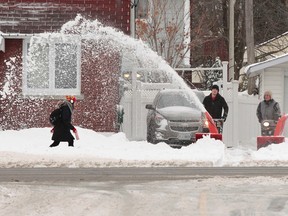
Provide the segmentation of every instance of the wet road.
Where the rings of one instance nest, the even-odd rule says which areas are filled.
[[[139,181],[137,180],[145,181],[166,180],[203,179],[215,177],[234,177],[236,178],[247,177],[266,176],[278,178],[279,177],[288,176],[288,167],[183,167],[185,168],[177,167],[164,167],[150,168],[130,167],[125,168],[121,167],[122,168],[6,168],[0,168],[0,182],[23,182],[40,181],[38,182],[47,181],[81,181],[85,182],[90,181],[94,182],[103,181]]]
[[[211,168],[139,168],[70,168],[22,168],[0,169],[0,215],[12,216],[16,215],[43,216],[65,215],[70,216],[78,215],[93,216],[142,216],[146,215],[161,216],[176,216],[180,215],[189,216],[288,216],[288,169],[283,167]]]

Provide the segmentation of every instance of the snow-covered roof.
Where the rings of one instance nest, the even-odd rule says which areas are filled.
[[[0,31],[0,36],[4,38],[11,39],[17,39],[21,38],[20,39],[24,38],[28,38],[33,36],[36,34],[28,34],[24,33],[26,34],[20,33],[4,33]]]
[[[282,37],[284,37],[288,35],[288,31],[286,32],[285,32],[275,37],[261,43],[255,46],[258,47],[263,46],[268,44]]]
[[[284,54],[284,55],[271,59],[269,59],[265,61],[257,63],[255,63],[250,65],[245,68],[245,73],[250,77],[256,76],[262,73],[263,70],[268,68],[275,67],[281,68],[286,67],[288,66],[288,54]]]

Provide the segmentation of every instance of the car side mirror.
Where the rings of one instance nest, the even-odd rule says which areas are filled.
[[[146,109],[155,110],[155,107],[151,104],[147,104],[145,107]]]

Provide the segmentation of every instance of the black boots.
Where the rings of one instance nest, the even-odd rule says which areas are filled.
[[[69,147],[74,147],[74,141],[72,140],[73,141],[69,141],[68,144]]]
[[[56,141],[55,141],[48,147],[54,147],[58,146],[60,142]]]
[[[48,147],[55,147],[59,145],[60,141],[55,141]],[[69,142],[68,143],[69,148],[70,147],[74,147],[74,143],[75,142],[71,141]]]

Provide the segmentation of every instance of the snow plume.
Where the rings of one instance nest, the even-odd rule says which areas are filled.
[[[99,61],[107,55],[108,57],[115,56],[115,53],[120,53],[122,60],[122,72],[130,72],[135,69],[140,69],[146,71],[145,73],[149,74],[164,73],[167,78],[172,84],[178,88],[187,89],[191,94],[192,102],[203,111],[205,110],[201,102],[195,94],[185,82],[177,73],[173,68],[171,68],[165,60],[150,48],[143,41],[133,38],[114,28],[105,26],[97,20],[92,21],[85,18],[78,14],[75,19],[68,22],[63,25],[59,33],[45,33],[32,37],[29,50],[30,54],[30,64],[29,68],[34,68],[33,72],[34,76],[31,76],[31,81],[33,85],[38,85],[39,81],[43,75],[42,71],[48,70],[49,65],[39,64],[39,59],[43,58],[47,58],[48,53],[46,45],[48,41],[57,42],[66,40],[81,44],[81,64],[85,64],[85,61]],[[43,88],[43,85],[49,85],[46,83],[40,82],[42,86],[37,86]],[[47,53],[47,55],[39,54],[39,51]],[[154,77],[149,80],[155,80]]]
[[[0,120],[1,124],[0,126],[0,130],[3,130],[7,124],[10,124],[6,121],[12,117],[7,112],[15,101],[15,99],[17,96],[17,80],[18,78],[16,69],[17,59],[20,57],[10,57],[10,58],[4,61],[5,65],[5,75],[2,89],[0,89],[0,103],[1,105],[0,110],[3,115],[0,115]]]
[[[122,54],[122,71],[134,70],[132,68],[141,68],[146,70],[150,70],[152,74],[159,70],[163,71],[172,83],[179,88],[184,88],[191,92],[195,101],[191,101],[202,110],[205,111],[205,110],[202,104],[191,90],[184,81],[177,73],[174,69],[170,67],[166,61],[149,47],[143,41],[133,38],[114,28],[105,26],[97,20],[92,21],[85,18],[78,14],[75,19],[64,24],[61,29],[60,34],[76,34],[81,35],[82,40],[84,39],[90,41],[92,40],[101,41],[107,46],[114,49],[119,50]]]
[[[22,67],[19,67],[20,63],[21,63],[22,59],[19,54],[9,58],[4,61],[5,65],[5,75],[3,79],[3,85],[0,90],[1,112],[0,121],[1,123],[0,130],[4,130],[8,128],[25,128],[26,124],[19,121],[18,118],[20,116],[25,116],[26,109],[30,109],[31,102],[24,109],[23,102],[24,102],[23,98],[20,94],[21,90],[21,82],[19,82],[20,74]],[[15,113],[17,109],[17,116]]]
[[[5,61],[6,68],[5,79],[4,79],[5,81],[2,92],[0,89],[0,99],[9,99],[9,96],[12,96],[16,94],[16,93],[13,88],[13,86],[16,82],[17,77],[15,71],[16,65],[15,65],[17,57],[11,57],[10,59]]]

